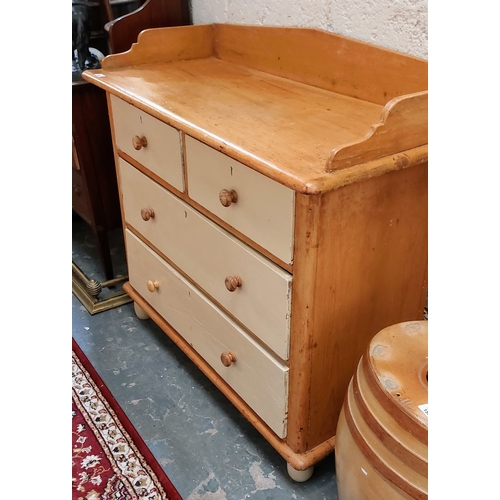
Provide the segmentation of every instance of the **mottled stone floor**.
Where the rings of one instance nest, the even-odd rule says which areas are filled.
[[[333,453],[316,465],[313,476],[306,483],[296,483],[288,477],[285,461],[151,320],[138,320],[130,304],[96,314],[91,316],[73,294],[72,303],[72,334],[185,500],[265,500],[309,500],[338,500]],[[80,218],[73,217],[73,260],[89,278],[104,281],[91,230]],[[121,230],[111,232],[115,274],[127,274],[121,236]]]

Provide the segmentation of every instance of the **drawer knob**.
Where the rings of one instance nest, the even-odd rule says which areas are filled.
[[[148,280],[147,285],[148,290],[152,293],[156,291],[159,287],[159,283],[158,281],[154,281]]]
[[[147,221],[151,219],[154,219],[155,215],[155,213],[153,209],[152,209],[145,208],[141,209],[141,216],[144,221]]]
[[[233,203],[237,203],[238,199],[238,195],[236,191],[232,190],[222,189],[219,194],[219,198],[220,202],[224,207],[228,207]]]
[[[223,352],[220,357],[222,363],[225,367],[229,367],[232,363],[236,362],[236,357],[234,353],[232,352]]]
[[[225,279],[225,285],[228,291],[233,292],[238,288],[242,286],[242,281],[240,277],[238,276],[227,276]]]
[[[143,147],[146,148],[148,143],[146,137],[142,136],[142,137],[135,135],[132,140],[133,145],[134,149],[139,150],[143,148]]]

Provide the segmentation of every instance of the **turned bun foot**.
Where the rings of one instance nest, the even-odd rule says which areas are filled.
[[[287,464],[287,471],[289,475],[294,481],[299,482],[304,482],[308,480],[312,475],[314,470],[314,466],[312,466],[302,471],[297,470],[294,468],[288,463]]]
[[[149,319],[149,315],[135,302],[134,303],[134,310],[137,317],[142,320]]]

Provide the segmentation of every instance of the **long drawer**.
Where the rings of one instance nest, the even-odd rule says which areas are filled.
[[[163,179],[179,191],[184,191],[184,179],[182,157],[181,135],[179,131],[111,94],[110,98],[115,134],[115,140],[117,148],[127,154]]]
[[[126,230],[126,240],[130,282],[132,286],[214,369],[267,424],[280,437],[285,438],[288,391],[288,368],[271,356],[226,315],[220,311],[217,307],[131,232]],[[227,367],[220,361],[223,353],[234,355],[235,360]],[[148,289],[148,281],[152,291]]]
[[[241,232],[286,263],[291,264],[293,259],[294,191],[270,179],[233,159],[186,135],[186,159],[189,196],[226,222]]]
[[[125,222],[134,228],[157,248],[203,290],[212,297],[283,359],[289,359],[289,342],[292,276],[188,205],[125,161],[120,158],[119,162]]]

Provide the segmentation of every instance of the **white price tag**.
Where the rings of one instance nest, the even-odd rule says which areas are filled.
[[[424,413],[425,413],[426,416],[428,416],[428,404],[421,404],[423,405],[419,405],[418,408]]]

